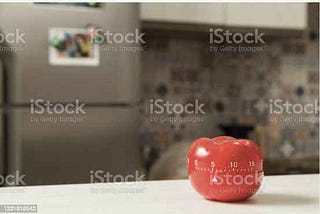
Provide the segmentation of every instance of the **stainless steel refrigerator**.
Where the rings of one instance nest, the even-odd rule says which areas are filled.
[[[101,170],[115,174],[127,175],[141,169],[139,149],[140,145],[138,132],[139,124],[138,103],[140,99],[140,78],[139,53],[135,52],[104,51],[100,50],[100,62],[98,66],[78,66],[50,65],[48,57],[48,33],[51,28],[84,28],[89,25],[96,26],[115,32],[134,32],[139,26],[139,13],[137,4],[102,4],[96,8],[90,8],[53,4],[41,4],[26,3],[22,4],[0,4],[0,31],[5,34],[13,32],[17,29],[25,34],[26,44],[13,44],[17,46],[21,45],[21,50],[13,52],[0,52],[4,67],[4,75],[5,137],[7,159],[6,164],[7,173],[13,173],[17,169],[26,175],[25,182],[29,185],[73,183],[89,182],[90,170]],[[41,99],[55,103],[73,103],[76,99],[85,104],[85,115],[81,115],[83,121],[78,123],[66,122],[55,123],[49,122],[33,122],[30,111],[30,103],[32,99]]]

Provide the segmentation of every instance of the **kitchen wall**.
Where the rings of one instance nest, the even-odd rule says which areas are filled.
[[[318,170],[318,150],[319,143],[318,134],[318,114],[292,114],[286,113],[276,114],[271,110],[273,101],[279,99],[283,102],[288,102],[292,104],[311,104],[318,105],[318,76],[319,64],[317,27],[316,23],[311,24],[319,15],[314,9],[309,18],[309,28],[299,36],[292,36],[288,33],[280,36],[275,32],[269,30],[266,34],[267,40],[260,51],[233,52],[228,50],[210,51],[209,33],[182,32],[178,33],[169,30],[165,31],[146,29],[146,49],[142,55],[143,107],[141,111],[144,119],[143,125],[141,129],[146,166],[149,167],[171,145],[183,142],[191,144],[193,140],[203,136],[211,137],[224,134],[219,125],[233,125],[252,128],[248,136],[258,143],[264,154],[267,174],[310,173]],[[168,115],[157,117],[150,113],[150,102],[159,99],[173,103],[193,103],[197,99],[204,104],[205,115]]]

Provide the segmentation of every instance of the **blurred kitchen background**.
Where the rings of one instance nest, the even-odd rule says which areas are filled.
[[[189,146],[196,138],[223,135],[252,139],[258,144],[264,155],[265,175],[319,173],[319,114],[270,114],[270,100],[282,99],[291,103],[319,105],[319,3],[263,3],[258,4],[246,3],[125,3],[110,4],[98,3],[27,3],[22,4],[0,4],[0,31],[2,36],[0,41],[1,99],[1,135],[2,143],[1,174],[13,174],[17,169],[26,175],[27,185],[74,183],[89,183],[89,171],[102,170],[114,174],[129,175],[138,170],[149,179],[176,179],[187,178],[186,155]],[[71,41],[68,36],[73,35],[82,43],[81,30],[100,29],[124,33],[143,32],[143,44],[121,43],[97,43],[98,52],[81,52],[80,60],[75,60],[75,52],[67,52],[68,44],[60,41]],[[241,34],[254,32],[256,28],[262,33],[265,43],[248,45],[261,48],[256,51],[233,52],[222,48],[231,45],[226,43],[215,45],[221,50],[213,51],[210,41],[210,30],[218,28]],[[204,104],[204,115],[153,115],[150,110],[153,101],[159,99],[176,104],[194,103],[195,99]],[[84,104],[85,115],[53,115],[46,113],[39,115],[32,114],[32,102],[38,99],[66,105],[79,101]],[[25,34],[23,42],[1,39],[17,30]],[[77,33],[61,33],[62,29],[77,29]],[[231,46],[249,46],[242,42]]]

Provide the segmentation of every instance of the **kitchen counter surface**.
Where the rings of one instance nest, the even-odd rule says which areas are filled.
[[[37,205],[37,213],[62,214],[80,213],[89,214],[105,213],[124,214],[132,213],[145,214],[203,214],[222,213],[226,214],[230,213],[234,214],[239,213],[272,214],[279,213],[283,214],[290,213],[308,214],[319,212],[319,175],[289,175],[285,176],[269,176],[265,177],[261,188],[255,196],[245,202],[237,203],[226,203],[210,201],[201,198],[192,188],[188,180],[164,181],[154,181],[126,184],[88,184],[66,185],[0,188],[0,205]]]

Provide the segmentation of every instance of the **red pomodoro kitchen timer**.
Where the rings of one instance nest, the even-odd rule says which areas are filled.
[[[211,139],[207,138],[200,138],[194,141],[191,146],[188,153],[188,173],[190,182],[197,192],[205,198],[210,200],[225,201],[239,201],[244,200],[254,195],[261,185],[263,174],[263,160],[262,155],[256,143],[245,139],[237,139],[227,136],[220,136]]]

